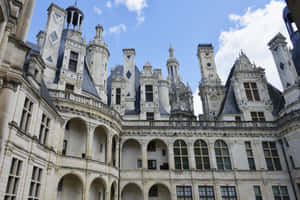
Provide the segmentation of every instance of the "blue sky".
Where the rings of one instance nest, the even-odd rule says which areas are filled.
[[[267,42],[261,39],[269,40],[279,31],[286,33],[281,17],[281,11],[285,3],[280,0],[250,0],[246,1],[236,0],[229,0],[225,1],[217,0],[204,1],[199,0],[78,0],[78,5],[85,14],[83,30],[83,36],[89,41],[95,36],[95,26],[99,24],[103,25],[105,32],[104,39],[108,45],[111,55],[109,62],[110,68],[123,63],[122,48],[136,48],[136,63],[140,69],[148,60],[156,68],[161,68],[166,76],[166,63],[169,45],[171,42],[175,50],[175,55],[180,63],[180,72],[184,81],[189,83],[195,93],[201,79],[199,62],[196,55],[197,45],[201,43],[213,43],[215,50],[218,70],[223,82],[241,48],[249,55],[250,59],[261,65],[269,65],[265,68],[275,68],[274,64],[264,59],[267,53],[268,59],[272,59],[268,52]],[[52,2],[63,8],[73,5],[75,0],[37,0],[31,26],[28,36],[29,41],[35,42],[35,35],[41,30],[45,29],[47,18],[47,9]],[[273,84],[280,86],[276,77]],[[257,41],[258,45],[256,45],[249,41]],[[259,53],[262,50],[265,54]]]

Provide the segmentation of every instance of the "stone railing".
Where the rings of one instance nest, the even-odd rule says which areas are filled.
[[[150,128],[154,127],[169,128],[174,128],[178,129],[183,128],[181,129],[188,128],[199,128],[203,129],[210,128],[235,128],[233,127],[240,128],[248,128],[252,127],[259,128],[273,128],[277,126],[276,123],[272,122],[262,122],[244,121],[240,122],[234,121],[123,121],[123,127],[125,128],[136,127],[145,128],[149,127]]]
[[[117,111],[100,101],[95,98],[87,97],[82,95],[71,93],[65,91],[55,90],[49,90],[49,94],[51,98],[61,99],[73,101],[73,102],[82,104],[93,107],[98,110],[112,116],[113,117],[118,120],[121,121],[122,119],[120,115]]]

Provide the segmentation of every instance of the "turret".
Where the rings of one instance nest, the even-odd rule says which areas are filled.
[[[169,82],[176,82],[180,81],[179,70],[179,63],[177,59],[175,58],[174,54],[174,50],[172,46],[173,45],[170,45],[169,52],[169,59],[167,61],[168,77]]]
[[[97,24],[96,29],[96,35],[93,41],[90,42],[87,48],[87,61],[90,72],[91,75],[98,93],[101,99],[106,103],[107,99],[107,94],[106,90],[107,84],[107,75],[108,61],[110,54],[106,43],[104,42],[102,37],[103,33],[103,27]]]
[[[200,64],[201,78],[201,82],[199,86],[199,94],[201,98],[203,106],[204,115],[207,120],[212,120],[216,118],[221,106],[221,103],[224,97],[224,88],[218,75],[216,70],[216,66],[214,56],[214,50],[212,44],[199,44],[197,54]]]
[[[124,63],[124,71],[123,73],[126,85],[126,90],[125,94],[126,102],[126,109],[129,110],[133,110],[135,107],[136,94],[135,87],[135,56],[136,54],[135,49],[123,49]]]

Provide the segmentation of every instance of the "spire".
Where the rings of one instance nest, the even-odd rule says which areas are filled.
[[[172,44],[170,44],[169,51],[169,57],[172,58],[174,57],[174,50],[172,46]]]

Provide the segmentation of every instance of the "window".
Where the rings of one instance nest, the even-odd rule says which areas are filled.
[[[154,119],[154,113],[152,112],[147,112],[146,115],[146,119],[149,121],[153,121]]]
[[[33,103],[27,98],[25,98],[25,101],[22,114],[21,119],[20,127],[23,131],[27,132],[28,131],[29,125],[31,121],[33,107]]]
[[[246,141],[245,144],[248,161],[250,171],[251,170],[256,170],[254,157],[253,154],[251,143],[250,141]]]
[[[148,160],[148,169],[155,170],[157,169],[156,160]]]
[[[260,97],[258,91],[257,84],[254,82],[245,82],[244,85],[245,92],[247,97],[248,101],[260,101]]]
[[[74,90],[74,85],[70,84],[66,84],[65,89],[66,87],[66,91],[71,92],[75,91]]]
[[[235,116],[235,121],[241,121],[241,116]]]
[[[194,150],[196,166],[196,169],[205,170],[210,169],[209,156],[208,148],[207,144],[203,141],[201,140],[197,140],[194,145]]]
[[[217,140],[215,144],[215,152],[216,156],[217,168],[220,170],[230,170],[232,169],[231,164],[230,156],[228,147],[226,143],[220,140]]]
[[[255,200],[263,200],[261,191],[260,186],[253,186],[254,191],[255,195]]]
[[[273,193],[274,197],[275,200],[287,200],[291,199],[289,197],[288,190],[286,186],[272,186]]]
[[[192,200],[192,187],[190,186],[176,186],[177,200]]]
[[[42,169],[39,168],[34,166],[33,168],[31,181],[29,193],[29,197],[28,200],[38,200],[39,198],[40,189],[41,183]]]
[[[145,86],[146,92],[146,102],[153,102],[153,86],[151,85],[147,85]]]
[[[237,196],[235,187],[233,186],[221,186],[221,191],[222,199],[225,200],[237,200]]]
[[[116,105],[120,105],[121,103],[121,88],[116,88]]]
[[[213,186],[199,186],[199,200],[215,200],[214,191],[214,190]]]
[[[262,143],[265,157],[268,170],[280,170],[282,169],[279,156],[277,149],[276,144],[275,142],[264,142]]]
[[[6,188],[6,192],[4,198],[6,200],[15,200],[17,196],[18,188],[21,174],[22,162],[22,161],[15,158],[13,158],[12,161],[10,171]]]
[[[137,167],[138,169],[142,168],[142,161],[143,160],[139,159],[137,161]]]
[[[78,59],[78,53],[71,51],[70,54],[69,66],[69,70],[76,73],[77,69]]]
[[[264,112],[251,112],[251,116],[253,121],[265,121],[265,119]]]
[[[174,155],[175,165],[175,169],[181,169],[179,170],[185,169],[189,169],[188,156],[188,152],[186,143],[182,140],[176,140],[174,144]]]
[[[149,192],[149,197],[158,197],[158,188],[155,184],[155,186],[152,186]]]
[[[155,152],[156,150],[156,145],[155,141],[151,141],[148,145],[148,147],[147,151],[150,152]]]
[[[49,131],[50,120],[44,113],[42,116],[41,127],[40,125],[39,141],[41,144],[45,144],[47,143],[47,139]]]

